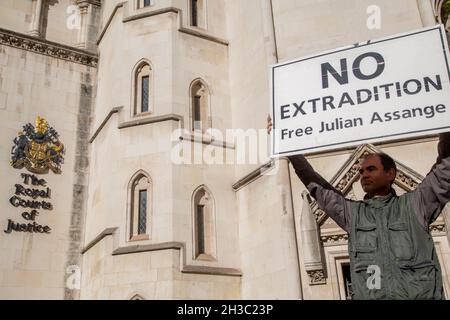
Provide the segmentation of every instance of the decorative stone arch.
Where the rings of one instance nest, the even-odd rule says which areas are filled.
[[[201,78],[197,78],[191,82],[189,87],[190,107],[190,115],[191,131],[198,131],[203,133],[212,127],[211,102],[211,92],[210,88],[205,81]]]
[[[127,223],[126,230],[127,228],[127,241],[149,240],[151,237],[152,222],[153,192],[153,185],[150,174],[143,170],[138,170],[130,179],[127,188],[128,199],[127,204],[127,215],[126,219]],[[144,231],[141,226],[145,225]]]
[[[154,112],[154,69],[153,65],[150,60],[144,58],[135,64],[132,72],[131,101],[131,117],[151,114]],[[148,82],[148,94],[146,108],[145,110],[144,106],[144,101],[145,101],[143,93],[144,84],[146,78]]]
[[[309,246],[303,251],[310,255],[303,257],[306,271],[310,279],[310,285],[321,284],[326,284],[327,273],[324,256],[324,247],[344,245],[348,245],[348,234],[333,221],[324,211],[320,209],[317,201],[312,198],[306,190],[302,195],[304,203],[302,213],[302,217],[307,223],[301,223],[302,241]],[[361,200],[364,194],[359,182],[360,177],[359,172],[360,162],[369,154],[381,152],[379,149],[370,144],[364,144],[357,148],[347,161],[339,170],[329,183],[343,194],[347,198],[353,200]],[[424,177],[412,169],[395,160],[397,168],[397,176],[392,186],[399,195],[403,193],[413,191]],[[447,229],[444,218],[444,214],[441,214],[439,218],[430,225],[430,230],[432,235],[437,236],[445,235]]]
[[[193,247],[193,259],[211,261],[215,261],[217,256],[216,243],[215,210],[215,201],[211,191],[206,185],[198,186],[193,193],[191,203],[192,203]]]

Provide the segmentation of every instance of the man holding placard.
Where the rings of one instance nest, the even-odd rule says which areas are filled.
[[[447,46],[442,39],[443,28],[433,27],[409,34],[342,49],[329,53],[272,67],[273,91],[273,118],[268,116],[268,132],[274,131],[272,143],[273,156],[287,155],[298,176],[322,209],[344,230],[349,234],[348,244],[352,285],[355,299],[444,299],[441,269],[429,227],[438,216],[450,198],[450,100]],[[361,143],[385,141],[394,137],[416,137],[428,133],[439,133],[438,156],[433,168],[414,191],[398,196],[392,187],[397,171],[394,160],[386,154],[372,154],[364,158],[360,166],[360,182],[366,195],[363,201],[348,200],[316,172],[301,153],[351,146]],[[428,69],[419,63],[413,71],[407,66],[413,60],[403,59],[407,70],[401,73],[400,61],[393,53],[398,45],[403,46],[407,44],[411,59],[416,59],[427,50],[436,58],[436,64]],[[305,94],[297,93],[292,83],[298,84],[304,81],[309,83]],[[420,41],[422,47],[417,54],[411,48],[415,41]],[[300,74],[304,76],[309,73],[318,73],[319,77],[311,76],[308,80],[300,80]],[[383,127],[386,123],[395,121],[399,124],[394,127]],[[395,71],[385,72],[396,62]],[[393,75],[402,79],[389,81]],[[352,81],[349,69],[354,74]],[[369,61],[365,67],[363,61]]]
[[[443,291],[441,270],[433,242],[428,227],[439,215],[445,205],[450,199],[450,133],[441,133],[438,147],[438,158],[433,168],[419,186],[412,192],[398,196],[391,187],[396,175],[395,162],[385,154],[374,154],[367,156],[361,164],[360,179],[363,190],[367,193],[363,201],[352,201],[347,199],[316,172],[302,155],[288,156],[296,173],[323,210],[344,230],[349,234],[349,248],[352,284],[355,299],[443,299]],[[271,121],[269,117],[267,131],[271,132]]]

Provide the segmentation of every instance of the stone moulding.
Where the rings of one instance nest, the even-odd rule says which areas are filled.
[[[317,285],[326,284],[326,278],[323,269],[320,269],[316,270],[311,270],[307,271],[307,273],[309,277],[310,282],[308,283],[311,285]]]
[[[63,60],[96,68],[98,64],[98,55],[87,51],[64,45],[42,39],[40,39],[30,36],[1,28],[0,29],[0,45],[4,45],[28,51],[39,54],[44,55]]]
[[[182,273],[199,274],[226,276],[241,277],[243,272],[239,269],[219,267],[188,265],[186,262],[186,247],[184,242],[170,242],[142,245],[136,245],[121,247],[118,246],[119,229],[116,227],[114,228],[107,228],[86,245],[84,249],[80,252],[84,255],[101,241],[108,236],[113,237],[113,251],[110,255],[114,256],[147,252],[166,250],[180,250],[180,270]]]
[[[429,229],[432,234],[435,235],[445,234],[447,230],[446,225],[444,224],[433,224],[435,225],[430,225]]]
[[[332,244],[336,243],[343,244],[347,244],[348,238],[348,234],[346,233],[338,233],[340,234],[321,235],[321,237],[320,238],[323,244]]]

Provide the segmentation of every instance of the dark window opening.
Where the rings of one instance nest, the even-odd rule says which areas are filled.
[[[139,193],[139,203],[138,224],[138,233],[139,235],[144,234],[146,233],[147,217],[147,190],[140,190]]]
[[[197,223],[197,254],[199,255],[205,253],[205,241],[204,236],[205,238],[204,231],[205,224],[204,221],[204,205],[197,205],[196,209]]]
[[[194,129],[196,130],[200,130],[201,128],[201,96],[196,95],[195,97],[194,95]]]
[[[349,264],[342,264],[342,271],[344,283],[345,293],[345,299],[348,300],[352,300],[353,293],[351,281],[350,266]]]
[[[142,78],[142,99],[141,112],[148,112],[149,110],[149,76],[145,76],[143,77]]]
[[[198,0],[191,0],[191,25],[197,27],[198,25]]]

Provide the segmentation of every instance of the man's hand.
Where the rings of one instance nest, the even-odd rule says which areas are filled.
[[[272,123],[272,119],[270,115],[271,114],[268,114],[267,121],[267,133],[269,134],[271,133],[273,124]]]

